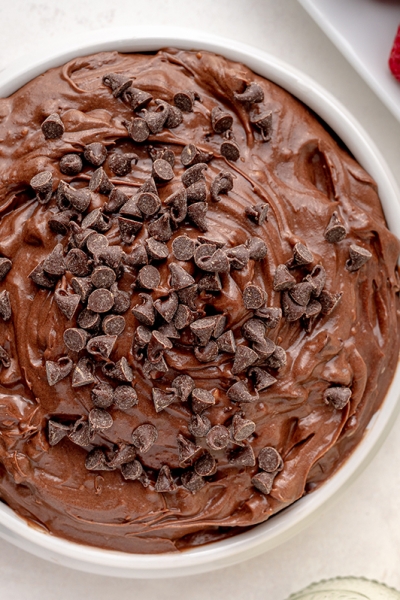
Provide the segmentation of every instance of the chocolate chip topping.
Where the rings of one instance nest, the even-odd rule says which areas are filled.
[[[167,465],[163,465],[159,471],[155,485],[155,491],[161,493],[165,493],[173,491],[177,488],[172,477],[170,469]]]
[[[285,291],[282,295],[282,310],[284,316],[288,322],[293,322],[300,319],[305,313],[305,306],[297,304],[290,296],[289,292]]]
[[[224,111],[219,107],[214,107],[211,112],[211,121],[212,127],[215,133],[221,134],[228,130],[232,128],[233,122],[233,117],[228,113]]]
[[[150,130],[148,124],[144,119],[139,117],[135,117],[129,122],[124,123],[132,140],[137,143],[141,143],[147,140],[150,134]]]
[[[263,259],[267,256],[267,251],[268,253],[267,247],[264,241],[257,237],[251,237],[246,243],[249,253],[249,258],[253,260],[259,261]]]
[[[42,265],[43,269],[48,275],[57,277],[62,275],[66,272],[66,267],[64,257],[63,247],[61,243],[58,243],[52,251],[47,257],[44,261]]]
[[[110,290],[104,288],[100,288],[95,290],[89,295],[88,300],[88,309],[96,313],[101,313],[108,312],[113,307],[114,303],[114,299],[113,295]]]
[[[294,268],[312,263],[314,259],[312,254],[308,248],[304,244],[300,243],[296,243],[293,249],[293,256],[291,260],[286,264],[290,268]]]
[[[195,414],[201,414],[205,409],[209,408],[215,404],[215,398],[213,394],[209,391],[204,389],[196,388],[192,392],[192,409]]]
[[[252,284],[247,284],[243,291],[243,301],[244,305],[247,310],[256,310],[260,308],[264,305],[266,298],[265,293],[259,286]]]
[[[210,161],[214,155],[212,153],[203,151],[198,148],[193,144],[189,144],[182,149],[181,156],[181,162],[184,167],[189,167],[199,163],[204,163]]]
[[[161,206],[161,202],[159,198],[155,193],[149,192],[143,192],[138,195],[137,200],[137,206],[144,217],[149,217],[154,215],[160,210]]]
[[[206,363],[212,362],[217,359],[219,352],[218,344],[214,341],[210,341],[203,347],[195,347],[194,352],[195,357],[199,362]]]
[[[204,487],[205,483],[204,479],[196,473],[190,470],[188,470],[181,475],[181,480],[183,487],[184,487],[193,494],[197,493],[199,491]]]
[[[221,425],[216,425],[211,428],[206,437],[206,442],[209,447],[213,450],[222,450],[228,446],[230,438],[229,431],[225,426]]]
[[[330,404],[334,408],[340,410],[346,406],[350,400],[352,394],[351,389],[343,386],[333,386],[324,391],[324,400],[326,404]]]
[[[265,360],[265,366],[269,367],[273,369],[279,369],[285,366],[287,362],[287,356],[285,351],[281,346],[276,346],[276,347],[272,355]]]
[[[121,466],[121,472],[125,480],[133,481],[137,480],[141,477],[143,472],[143,468],[140,462],[136,459]]]
[[[230,387],[227,391],[227,395],[229,399],[233,402],[238,403],[252,403],[258,400],[259,396],[257,390],[253,397],[250,392],[245,382],[243,381],[238,381]]]
[[[3,367],[6,368],[10,367],[11,363],[11,359],[7,351],[1,346],[0,347],[0,362]]]
[[[42,131],[46,140],[51,140],[61,138],[64,133],[65,129],[64,125],[60,117],[57,113],[49,115],[41,125]]]
[[[259,103],[264,100],[264,92],[260,85],[255,82],[251,82],[251,83],[247,85],[245,90],[241,93],[234,93],[234,99],[244,104],[248,104]]]
[[[85,348],[88,337],[87,331],[77,328],[69,328],[64,331],[63,337],[65,346],[70,350],[74,352],[79,352]]]
[[[258,392],[262,391],[274,384],[277,380],[265,370],[258,367],[251,367],[248,372],[249,376],[254,379],[254,389]]]
[[[301,306],[307,306],[310,300],[311,295],[315,289],[312,283],[308,281],[304,281],[294,285],[289,292],[291,299]]]
[[[83,166],[81,157],[77,154],[73,153],[69,153],[64,155],[60,160],[59,166],[61,173],[69,176],[73,176],[79,174],[82,170]]]
[[[193,322],[194,318],[192,312],[188,306],[181,304],[178,307],[174,317],[174,324],[177,330],[181,330],[188,326]]]
[[[171,392],[169,393],[163,390],[156,388],[152,388],[152,396],[155,409],[157,413],[162,411],[175,401],[177,396],[175,392]]]
[[[192,259],[194,255],[195,248],[195,244],[193,240],[186,235],[182,235],[175,238],[172,243],[172,250],[174,257],[178,260],[184,261],[188,261]]]
[[[225,140],[220,147],[220,152],[223,157],[230,161],[234,162],[238,160],[240,156],[240,147],[235,141],[231,140]]]
[[[258,354],[251,349],[247,346],[239,345],[236,350],[233,364],[231,370],[233,375],[236,375],[244,371],[258,360]]]
[[[236,351],[236,344],[234,336],[232,331],[228,329],[228,331],[224,333],[220,336],[216,340],[218,348],[221,352],[224,352],[234,354]]]
[[[10,300],[10,295],[8,291],[7,290],[3,290],[0,294],[0,316],[4,321],[8,321],[11,317],[12,313],[12,310]]]
[[[191,417],[191,419],[188,425],[188,429],[191,434],[195,437],[205,437],[211,428],[211,424],[208,418],[203,414],[196,414]]]
[[[196,282],[191,275],[184,269],[179,265],[175,263],[172,263],[168,265],[171,274],[169,283],[170,287],[174,290],[181,290],[190,286]]]
[[[250,207],[246,208],[246,215],[255,222],[259,226],[263,225],[267,220],[268,213],[270,208],[268,203],[263,203],[255,205]]]
[[[231,453],[229,458],[229,462],[239,467],[254,467],[256,463],[254,452],[250,445],[247,445],[238,449]]]
[[[207,203],[203,202],[197,202],[187,207],[187,216],[192,223],[201,231],[204,232],[208,231],[208,228],[206,216],[208,207]]]
[[[84,147],[84,153],[83,153],[85,160],[95,167],[100,167],[105,161],[107,157],[107,149],[102,143],[94,142]]]
[[[87,344],[86,348],[89,353],[100,358],[108,359],[112,353],[115,343],[117,339],[117,336],[102,335],[91,338]]]
[[[184,112],[192,112],[194,104],[196,97],[195,92],[188,90],[184,91],[177,92],[174,96],[174,105]]]
[[[153,303],[151,296],[147,294],[142,293],[138,295],[142,301],[142,305],[137,305],[132,308],[132,312],[135,317],[144,325],[149,326],[153,326],[155,321],[155,311]]]
[[[161,182],[167,182],[172,180],[174,176],[174,173],[170,163],[167,161],[162,159],[158,159],[153,162],[152,171],[152,175],[156,181]]]
[[[53,386],[60,381],[69,375],[73,367],[72,360],[68,357],[61,357],[57,362],[51,361],[46,361],[45,365],[47,378],[49,386]]]
[[[178,307],[178,297],[175,292],[171,292],[167,299],[163,300],[164,299],[159,299],[154,302],[154,307],[167,323],[171,322],[175,314]]]
[[[113,399],[115,407],[121,410],[125,411],[130,409],[138,404],[138,397],[135,389],[130,386],[126,385],[121,385],[114,389],[114,394]]]
[[[194,464],[194,469],[197,474],[204,477],[209,476],[215,473],[216,469],[216,460],[209,452],[205,452]]]
[[[319,301],[321,305],[321,311],[323,315],[328,315],[332,312],[339,302],[342,296],[342,293],[332,293],[327,290],[323,290],[319,297]]]
[[[93,365],[91,361],[83,356],[76,365],[72,375],[72,382],[71,384],[73,388],[80,387],[94,383],[95,380],[93,374]]]
[[[149,450],[157,440],[158,436],[158,432],[155,426],[151,424],[146,423],[136,428],[132,433],[131,439],[133,444],[141,454],[146,454]]]
[[[326,228],[324,234],[326,240],[331,243],[337,243],[344,239],[347,235],[347,231],[343,223],[340,219],[336,211],[334,211]]]
[[[281,264],[277,266],[274,276],[273,285],[273,289],[276,291],[281,291],[290,289],[296,285],[296,280],[292,274],[289,271],[287,265]]]
[[[53,187],[53,177],[51,172],[47,171],[44,171],[39,173],[30,180],[30,184],[32,188],[36,193],[36,198],[40,204],[47,204],[50,200],[52,195]]]
[[[366,249],[362,247],[355,244],[351,244],[349,251],[349,258],[346,263],[346,269],[351,272],[359,270],[366,262],[372,258],[372,254]]]
[[[111,385],[105,382],[99,382],[91,391],[91,396],[92,402],[96,407],[105,409],[110,407],[114,403],[113,389]]]
[[[181,178],[183,185],[187,188],[189,187],[198,181],[205,179],[203,171],[207,170],[207,165],[204,163],[198,163],[189,168],[182,174]]]
[[[60,441],[66,437],[70,431],[70,426],[62,423],[59,423],[50,419],[49,418],[48,425],[48,436],[49,446],[53,446],[57,445]]]
[[[186,375],[181,375],[172,380],[171,387],[175,389],[179,399],[182,402],[186,402],[189,398],[192,392],[195,388],[195,382],[190,376]]]
[[[266,447],[261,449],[258,456],[258,464],[260,468],[264,471],[269,473],[273,473],[279,471],[283,468],[283,460],[280,454],[275,448],[271,447]]]
[[[242,442],[251,436],[254,432],[256,427],[254,422],[248,419],[243,418],[241,415],[238,414],[233,417],[231,426],[232,434],[233,439],[237,442]]]
[[[160,274],[158,270],[154,266],[150,265],[146,265],[139,270],[136,283],[140,287],[150,290],[152,290],[158,287],[160,283]]]
[[[261,110],[260,112],[253,112],[250,116],[250,122],[257,127],[260,131],[262,137],[262,141],[265,142],[269,141],[271,139],[272,127],[272,111]]]
[[[226,194],[233,189],[233,178],[231,173],[227,171],[221,171],[214,179],[211,185],[210,191],[211,193],[211,197],[214,202],[219,202],[221,199],[219,194]]]
[[[179,460],[180,465],[190,464],[202,449],[198,446],[191,441],[180,434],[178,434],[177,439],[178,452]]]
[[[264,472],[260,472],[254,476],[251,480],[252,485],[265,495],[269,495],[272,489],[275,476],[275,474]]]

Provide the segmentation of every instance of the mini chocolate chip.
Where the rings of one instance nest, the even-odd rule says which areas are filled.
[[[107,149],[102,143],[98,142],[94,142],[84,147],[84,153],[83,153],[85,160],[95,167],[100,167],[105,161],[107,157]]]
[[[42,266],[44,271],[48,274],[52,276],[60,276],[65,273],[66,267],[64,258],[63,245],[60,243],[55,246],[55,247],[49,255],[45,259]]]
[[[255,221],[256,224],[260,226],[264,224],[267,220],[267,217],[269,209],[270,208],[268,203],[261,204],[255,205],[246,208],[245,212],[248,217]]]
[[[77,321],[79,326],[83,329],[91,331],[97,331],[101,323],[101,319],[100,315],[90,310],[84,309],[79,315]]]
[[[163,260],[167,258],[169,254],[168,248],[166,244],[157,240],[153,237],[149,237],[151,238],[146,239],[144,243],[147,253],[148,257],[153,260]]]
[[[125,244],[131,244],[134,240],[139,231],[142,229],[143,223],[130,218],[126,218],[119,216],[117,220],[121,241]]]
[[[136,110],[140,109],[147,104],[153,99],[153,96],[149,93],[143,90],[130,86],[123,92],[122,96],[123,100],[131,106],[132,110]]]
[[[178,307],[178,297],[175,292],[171,292],[167,299],[162,299],[160,298],[154,301],[154,306],[157,311],[164,319],[167,323],[171,322],[175,314]]]
[[[236,350],[232,367],[231,371],[233,375],[239,374],[244,371],[258,360],[258,354],[250,348],[246,346],[239,345]]]
[[[86,331],[82,329],[74,328],[69,328],[64,331],[63,336],[64,343],[67,348],[72,351],[77,352],[81,351],[86,346],[88,335]]]
[[[50,446],[54,446],[60,442],[65,436],[67,436],[70,431],[70,426],[54,421],[50,419],[48,422],[48,440]]]
[[[225,352],[234,354],[236,351],[236,344],[234,336],[231,330],[229,330],[220,336],[216,340],[218,348],[221,352]]]
[[[108,465],[112,468],[116,468],[128,463],[134,460],[136,456],[136,449],[133,445],[125,444],[121,444],[116,452],[112,454],[108,461]]]
[[[247,240],[246,245],[248,249],[249,253],[249,258],[255,260],[261,260],[265,258],[268,252],[267,247],[264,241],[257,237],[252,237]]]
[[[208,231],[207,221],[206,217],[208,206],[206,202],[197,202],[187,207],[187,216],[192,223],[201,231],[204,232]]]
[[[168,197],[164,202],[165,204],[170,206],[171,221],[176,228],[185,218],[187,214],[187,194],[185,188],[180,188],[175,192]]]
[[[43,171],[34,176],[30,181],[30,185],[36,193],[36,198],[40,204],[47,204],[50,200],[52,195],[53,187],[53,177],[51,171]]]
[[[264,340],[266,333],[266,329],[265,325],[263,321],[257,318],[251,318],[243,324],[242,329],[242,333],[244,338],[252,342],[260,342]]]
[[[188,470],[181,475],[181,482],[183,487],[184,487],[193,494],[197,493],[199,491],[204,487],[205,483],[204,479],[196,473],[190,470]]]
[[[86,215],[81,224],[82,229],[90,228],[101,233],[109,230],[112,226],[112,222],[108,216],[103,214],[102,209],[98,208],[91,211]]]
[[[169,263],[168,267],[170,271],[170,279],[169,286],[174,290],[181,290],[190,286],[194,284],[195,282],[194,278],[184,269],[179,265],[175,263]]]
[[[215,323],[215,326],[212,335],[213,338],[219,338],[222,334],[224,330],[226,325],[227,319],[225,315],[221,314],[222,315],[215,315],[214,319]]]
[[[135,389],[130,386],[122,385],[115,388],[114,393],[113,399],[115,407],[121,410],[126,411],[130,409],[138,404],[138,397]]]
[[[44,260],[43,260],[34,268],[28,276],[35,284],[40,286],[46,288],[50,289],[54,287],[56,280],[55,278],[49,275],[45,272],[43,268]]]
[[[319,297],[324,287],[326,280],[326,272],[323,266],[319,264],[314,267],[311,273],[304,278],[304,281],[308,281],[313,287],[312,292],[313,297]]]
[[[175,392],[169,393],[165,391],[158,388],[152,388],[152,396],[155,409],[157,413],[161,412],[177,399],[177,396]]]
[[[323,235],[327,241],[331,243],[337,243],[344,239],[347,235],[347,231],[343,223],[339,218],[336,210],[332,215]]]
[[[256,82],[252,82],[246,85],[246,90],[242,93],[234,93],[234,99],[244,104],[249,103],[247,104],[259,103],[264,100],[264,92],[260,85]]]
[[[182,122],[183,120],[183,116],[182,112],[179,108],[175,106],[169,105],[169,110],[167,119],[165,123],[165,127],[169,129],[178,127]]]
[[[66,269],[70,272],[75,276],[79,277],[83,277],[87,276],[90,272],[90,265],[89,260],[87,256],[81,249],[77,248],[72,248],[68,253],[65,258],[65,263]]]
[[[135,221],[140,221],[143,219],[143,215],[139,209],[137,202],[140,197],[141,197],[142,193],[138,193],[127,200],[127,202],[123,204],[119,211],[122,216],[126,217]],[[158,200],[154,201],[158,204]],[[157,194],[155,198],[158,198]],[[147,194],[147,192],[144,193]]]
[[[130,266],[136,267],[148,264],[148,255],[144,246],[140,244],[132,248],[131,254],[125,256],[125,263]]]
[[[0,347],[0,362],[4,368],[9,368],[11,364],[11,359],[7,351],[1,346]]]
[[[189,168],[182,174],[181,179],[183,184],[186,189],[198,181],[206,179],[205,178],[203,171],[207,170],[207,165],[204,163],[197,163]]]
[[[159,332],[170,339],[180,339],[180,334],[177,329],[173,323],[167,323],[159,327]]]
[[[137,206],[141,212],[145,217],[149,217],[154,215],[160,210],[161,206],[161,202],[158,196],[151,192],[143,192],[137,195]]]
[[[314,259],[313,255],[307,247],[303,244],[299,242],[300,243],[296,243],[293,249],[293,258],[285,264],[290,268],[294,268],[312,263]]]
[[[250,122],[254,125],[260,130],[263,142],[267,142],[271,139],[272,123],[272,111],[263,110],[259,113],[253,112],[250,116]]]
[[[274,276],[273,287],[274,291],[280,291],[287,290],[293,288],[296,284],[296,280],[290,272],[285,264],[281,264],[277,266]]]
[[[195,414],[199,414],[211,406],[215,405],[215,398],[213,394],[209,391],[204,389],[199,388],[195,388],[192,392],[192,409]]]
[[[220,278],[218,273],[211,273],[203,276],[198,282],[198,287],[199,291],[206,291],[217,292],[222,290],[222,286]]]
[[[265,366],[274,369],[279,369],[285,366],[287,362],[287,356],[285,351],[281,346],[276,346],[276,347],[272,355],[265,360]]]
[[[181,330],[190,325],[194,321],[194,317],[191,311],[188,306],[181,304],[178,307],[174,317],[174,324],[177,330]]]
[[[184,112],[192,112],[196,96],[195,92],[188,90],[177,92],[174,96],[174,105]]]
[[[155,110],[150,110],[142,109],[143,116],[152,134],[162,133],[161,132],[169,114],[168,103],[164,101],[158,99],[156,102],[158,106]]]
[[[104,470],[108,471],[112,469],[107,463],[106,455],[102,449],[98,448],[93,448],[87,455],[85,462],[85,468],[90,471]]]
[[[48,222],[49,228],[54,232],[52,233],[60,234],[64,236],[70,231],[70,225],[71,219],[77,217],[76,213],[70,210],[66,210],[62,212],[50,215]]]
[[[219,353],[219,349],[217,343],[213,341],[209,341],[205,347],[194,347],[194,354],[196,358],[199,362],[206,363],[215,361]]]
[[[114,186],[110,181],[107,175],[101,166],[96,171],[94,171],[89,182],[89,190],[93,192],[102,194],[107,195],[111,192]]]
[[[232,436],[234,440],[238,442],[242,442],[253,434],[255,430],[256,426],[254,422],[248,419],[243,419],[240,415],[236,414],[233,418],[232,423]]]
[[[271,329],[276,327],[279,323],[282,317],[282,312],[281,308],[269,307],[262,307],[255,312],[255,316],[262,319],[266,327]]]
[[[155,426],[151,424],[143,424],[138,427],[133,431],[131,439],[133,444],[141,454],[146,453],[156,441],[158,437],[158,432]]]
[[[61,138],[65,131],[64,125],[60,117],[57,113],[49,115],[41,125],[42,131],[46,140],[53,139]]]
[[[100,250],[97,255],[97,259],[101,261],[116,272],[118,278],[118,272],[122,266],[122,262],[125,256],[125,254],[120,246],[113,246],[111,247],[107,247]]]
[[[229,443],[230,438],[228,429],[222,425],[216,425],[211,428],[206,437],[206,442],[209,447],[213,450],[221,450],[227,447]]]
[[[236,450],[230,454],[229,458],[229,462],[234,465],[238,467],[254,467],[256,463],[255,456],[252,448],[249,444],[243,447]]]
[[[140,269],[138,273],[136,282],[138,286],[149,290],[153,290],[159,286],[161,280],[160,273],[154,266],[150,265],[145,265]]]
[[[206,184],[204,180],[199,180],[187,188],[186,187],[187,204],[192,204],[200,202],[206,202],[207,198],[207,188]]]
[[[149,236],[151,236],[158,241],[163,242],[167,242],[172,236],[172,231],[170,223],[170,214],[167,212],[157,219],[148,225],[147,229]]]
[[[147,326],[153,326],[155,321],[155,311],[152,298],[149,294],[140,293],[139,297],[142,301],[142,305],[136,305],[132,308],[132,312],[135,317],[142,323]]]
[[[148,345],[147,352],[147,359],[153,363],[157,363],[161,358],[166,350],[171,350],[173,345],[170,340],[159,331],[156,330],[152,332],[152,336]]]
[[[266,337],[263,339],[253,343],[252,347],[254,351],[258,354],[259,358],[258,364],[263,363],[267,359],[274,353],[276,346],[274,342]]]
[[[104,266],[100,266],[95,268],[91,276],[91,281],[95,288],[105,288],[107,289],[111,287],[116,280],[116,276],[114,271],[110,267]]]
[[[323,290],[318,298],[321,305],[321,313],[324,315],[328,315],[332,312],[339,302],[343,294],[344,293],[332,293],[326,290]]]
[[[101,336],[96,336],[90,339],[86,347],[88,352],[94,356],[98,356],[105,359],[108,359],[114,347],[115,343],[117,339],[117,336],[105,335],[99,335]]]
[[[85,303],[93,289],[93,286],[89,277],[73,277],[71,280],[71,285],[76,295],[79,295],[82,302]]]
[[[68,376],[72,369],[73,365],[72,360],[68,357],[61,357],[57,362],[51,361],[46,361],[45,365],[46,369],[46,374],[49,386],[53,386],[67,376]]]
[[[8,321],[11,317],[12,313],[12,311],[9,292],[7,290],[3,290],[0,294],[0,316],[4,321]]]
[[[143,474],[143,468],[140,462],[136,459],[121,466],[121,473],[125,480],[134,481],[139,479]]]
[[[125,328],[125,318],[122,316],[113,315],[109,315],[104,318],[102,322],[102,326],[103,332],[107,335],[115,336],[119,336],[123,332]]]
[[[283,292],[281,300],[282,304],[282,310],[284,316],[288,322],[293,322],[299,320],[305,313],[305,307],[298,304],[291,298],[288,291]]]
[[[217,249],[210,257],[208,249],[213,245],[203,244],[196,249],[194,257],[194,260],[197,266],[203,270],[218,273],[225,273],[229,272],[231,264],[226,252],[221,249]]]
[[[220,148],[220,152],[223,157],[230,161],[235,162],[239,159],[240,155],[240,149],[238,145],[235,141],[231,140],[226,140],[222,142]]]
[[[91,293],[88,298],[88,309],[96,313],[102,313],[107,312],[113,308],[114,302],[114,297],[110,290],[103,288],[98,288]]]
[[[247,310],[256,310],[260,308],[264,305],[266,299],[266,295],[264,291],[259,286],[252,284],[247,284],[242,292],[243,296],[243,301],[244,305]]]
[[[138,157],[136,154],[132,153],[127,154],[117,153],[113,153],[109,158],[108,163],[109,167],[113,174],[122,177],[127,175],[131,172],[132,166],[132,161],[135,160],[137,161]]]
[[[227,171],[221,171],[214,179],[211,185],[210,191],[211,193],[211,197],[214,202],[219,202],[221,199],[219,194],[226,194],[233,189],[233,178],[231,173]]]
[[[326,404],[330,404],[334,408],[340,410],[346,406],[350,400],[352,393],[351,389],[347,387],[341,386],[334,386],[325,390],[324,395],[324,400]]]
[[[245,382],[246,381],[238,381],[230,387],[227,391],[227,395],[229,399],[233,402],[242,403],[242,402],[249,403],[253,403],[259,399],[259,395],[256,389],[254,397],[252,396]]]
[[[113,389],[111,385],[105,382],[99,382],[91,391],[91,396],[92,402],[96,407],[105,409],[110,407],[113,403],[114,399],[113,394]]]
[[[94,383],[95,380],[93,374],[93,364],[89,359],[85,358],[81,358],[78,362],[73,372],[71,384],[73,388],[80,387]]]
[[[230,266],[233,269],[240,270],[244,269],[247,265],[249,261],[250,255],[249,257],[249,252],[246,246],[242,244],[232,248],[225,251],[227,256],[229,260]]]
[[[215,133],[221,134],[228,130],[232,127],[233,123],[233,119],[232,115],[226,112],[217,106],[212,109],[211,114],[211,121],[212,127]]]
[[[146,327],[142,325],[139,325],[136,329],[134,334],[134,338],[135,344],[136,344],[140,347],[145,347],[150,341],[152,332],[151,331],[151,330]]]
[[[189,167],[195,164],[209,162],[213,158],[213,154],[210,152],[206,152],[201,150],[194,145],[190,144],[185,146],[182,150],[181,155],[181,162],[184,167]]]
[[[171,149],[167,148],[160,148],[149,146],[149,153],[153,161],[158,159],[162,159],[166,161],[173,167],[175,163],[175,154]]]
[[[91,443],[91,434],[88,423],[82,417],[76,421],[72,428],[72,429],[68,435],[69,438],[72,442],[81,447],[88,447]]]
[[[346,269],[351,272],[359,270],[367,261],[371,259],[372,255],[368,250],[362,247],[355,244],[350,245],[349,254],[350,258],[346,262]]]
[[[264,370],[259,367],[251,367],[248,372],[248,375],[254,379],[254,389],[258,392],[262,391],[266,389],[278,381],[274,377]]]
[[[102,80],[103,84],[110,88],[113,92],[113,96],[117,98],[121,95],[130,87],[132,83],[132,79],[127,78],[121,74],[111,73],[104,76]]]
[[[209,419],[204,415],[196,414],[192,416],[190,421],[188,425],[188,429],[191,434],[195,437],[205,437],[211,428],[211,423]]]
[[[196,320],[195,322],[190,325],[191,331],[195,334],[196,338],[197,344],[201,346],[205,346],[210,340],[216,325],[216,316],[211,316]]]
[[[179,462],[182,465],[187,464],[189,461],[190,463],[202,448],[198,446],[191,441],[180,434],[178,434],[177,439]]]
[[[180,235],[173,240],[172,245],[172,252],[175,258],[182,261],[188,261],[192,259],[194,255],[195,245],[194,241],[186,235]]]
[[[205,452],[194,464],[194,469],[197,474],[204,477],[212,475],[216,470],[216,460],[209,452]]]
[[[165,160],[161,159],[157,159],[157,160],[153,162],[152,169],[152,175],[156,181],[161,183],[170,181],[174,178],[174,173],[170,163]]]
[[[308,281],[305,281],[298,283],[290,289],[289,294],[292,299],[301,306],[306,306],[310,300],[311,294],[314,290],[314,286]]]
[[[261,492],[266,495],[269,495],[272,489],[275,476],[275,474],[265,472],[261,472],[253,476],[251,480],[252,485]]]
[[[123,122],[128,131],[128,133],[134,142],[141,143],[147,140],[150,134],[150,130],[148,125],[144,118],[136,117],[129,122]]]
[[[305,318],[310,319],[312,319],[319,315],[322,309],[321,303],[317,301],[312,299],[306,307]]]
[[[192,311],[196,311],[197,307],[196,303],[198,298],[198,287],[196,283],[190,286],[177,291],[179,302],[189,307]]]
[[[258,456],[258,462],[259,468],[266,472],[271,473],[282,470],[283,466],[283,460],[280,454],[275,448],[271,447],[266,447],[261,449]]]
[[[91,191],[87,189],[76,189],[67,184],[63,192],[65,197],[73,208],[75,208],[78,212],[82,213],[86,211],[90,204],[92,199]]]
[[[155,485],[155,491],[159,493],[165,493],[174,491],[177,488],[172,477],[170,469],[167,465],[163,465],[159,471]]]
[[[195,389],[195,382],[190,376],[186,375],[181,375],[172,380],[171,387],[175,389],[178,397],[181,402],[186,402],[194,389]]]
[[[103,211],[109,213],[116,212],[124,206],[129,200],[129,196],[120,189],[118,187],[114,187],[111,191],[107,201],[103,206]]]
[[[71,242],[71,246],[76,247],[80,249],[84,249],[91,240],[96,238],[99,234],[89,228],[83,230],[78,224],[73,221],[71,221],[69,225],[73,233],[73,236]],[[100,236],[106,240],[105,236]]]
[[[133,380],[133,372],[126,358],[122,357],[120,360],[115,363],[109,362],[104,364],[102,368],[103,373],[110,378],[119,380],[119,381],[131,383]]]
[[[82,170],[83,167],[82,160],[79,154],[69,153],[65,155],[60,159],[59,167],[61,172],[62,173],[69,176],[73,176],[79,174]]]

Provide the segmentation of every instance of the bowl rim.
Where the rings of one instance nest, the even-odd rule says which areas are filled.
[[[29,524],[11,509],[0,501],[0,536],[30,552],[57,563],[88,572],[122,577],[143,578],[173,577],[215,570],[253,557],[282,543],[302,530],[324,509],[342,494],[366,466],[385,439],[399,411],[400,367],[399,362],[394,377],[380,409],[373,416],[361,441],[351,455],[335,474],[313,493],[305,496],[270,519],[241,534],[187,551],[152,555],[144,554],[132,554],[87,546],[48,534]],[[384,213],[391,230],[400,238],[400,209],[399,192],[394,177],[377,147],[355,118],[334,96],[305,74],[276,57],[246,44],[195,30],[156,26],[152,27],[101,29],[85,35],[85,40],[70,38],[54,47],[45,47],[12,63],[0,73],[0,97],[8,96],[32,79],[50,68],[59,66],[74,58],[101,51],[140,52],[169,47],[211,51],[246,65],[255,72],[286,89],[316,112],[340,137],[358,161],[377,182]]]

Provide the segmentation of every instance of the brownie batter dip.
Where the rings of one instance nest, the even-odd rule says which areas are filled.
[[[400,242],[387,230],[375,183],[317,117],[291,95],[242,66],[210,53],[168,50],[146,55],[107,52],[73,60],[36,78],[0,104],[0,498],[19,514],[47,532],[84,544],[135,553],[157,553],[183,550],[233,535],[262,522],[322,484],[351,454],[385,395],[397,364],[399,347],[397,262]]]

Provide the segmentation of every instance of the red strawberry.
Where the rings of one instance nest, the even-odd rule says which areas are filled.
[[[400,26],[399,26],[392,48],[388,63],[391,71],[395,78],[400,82]]]

